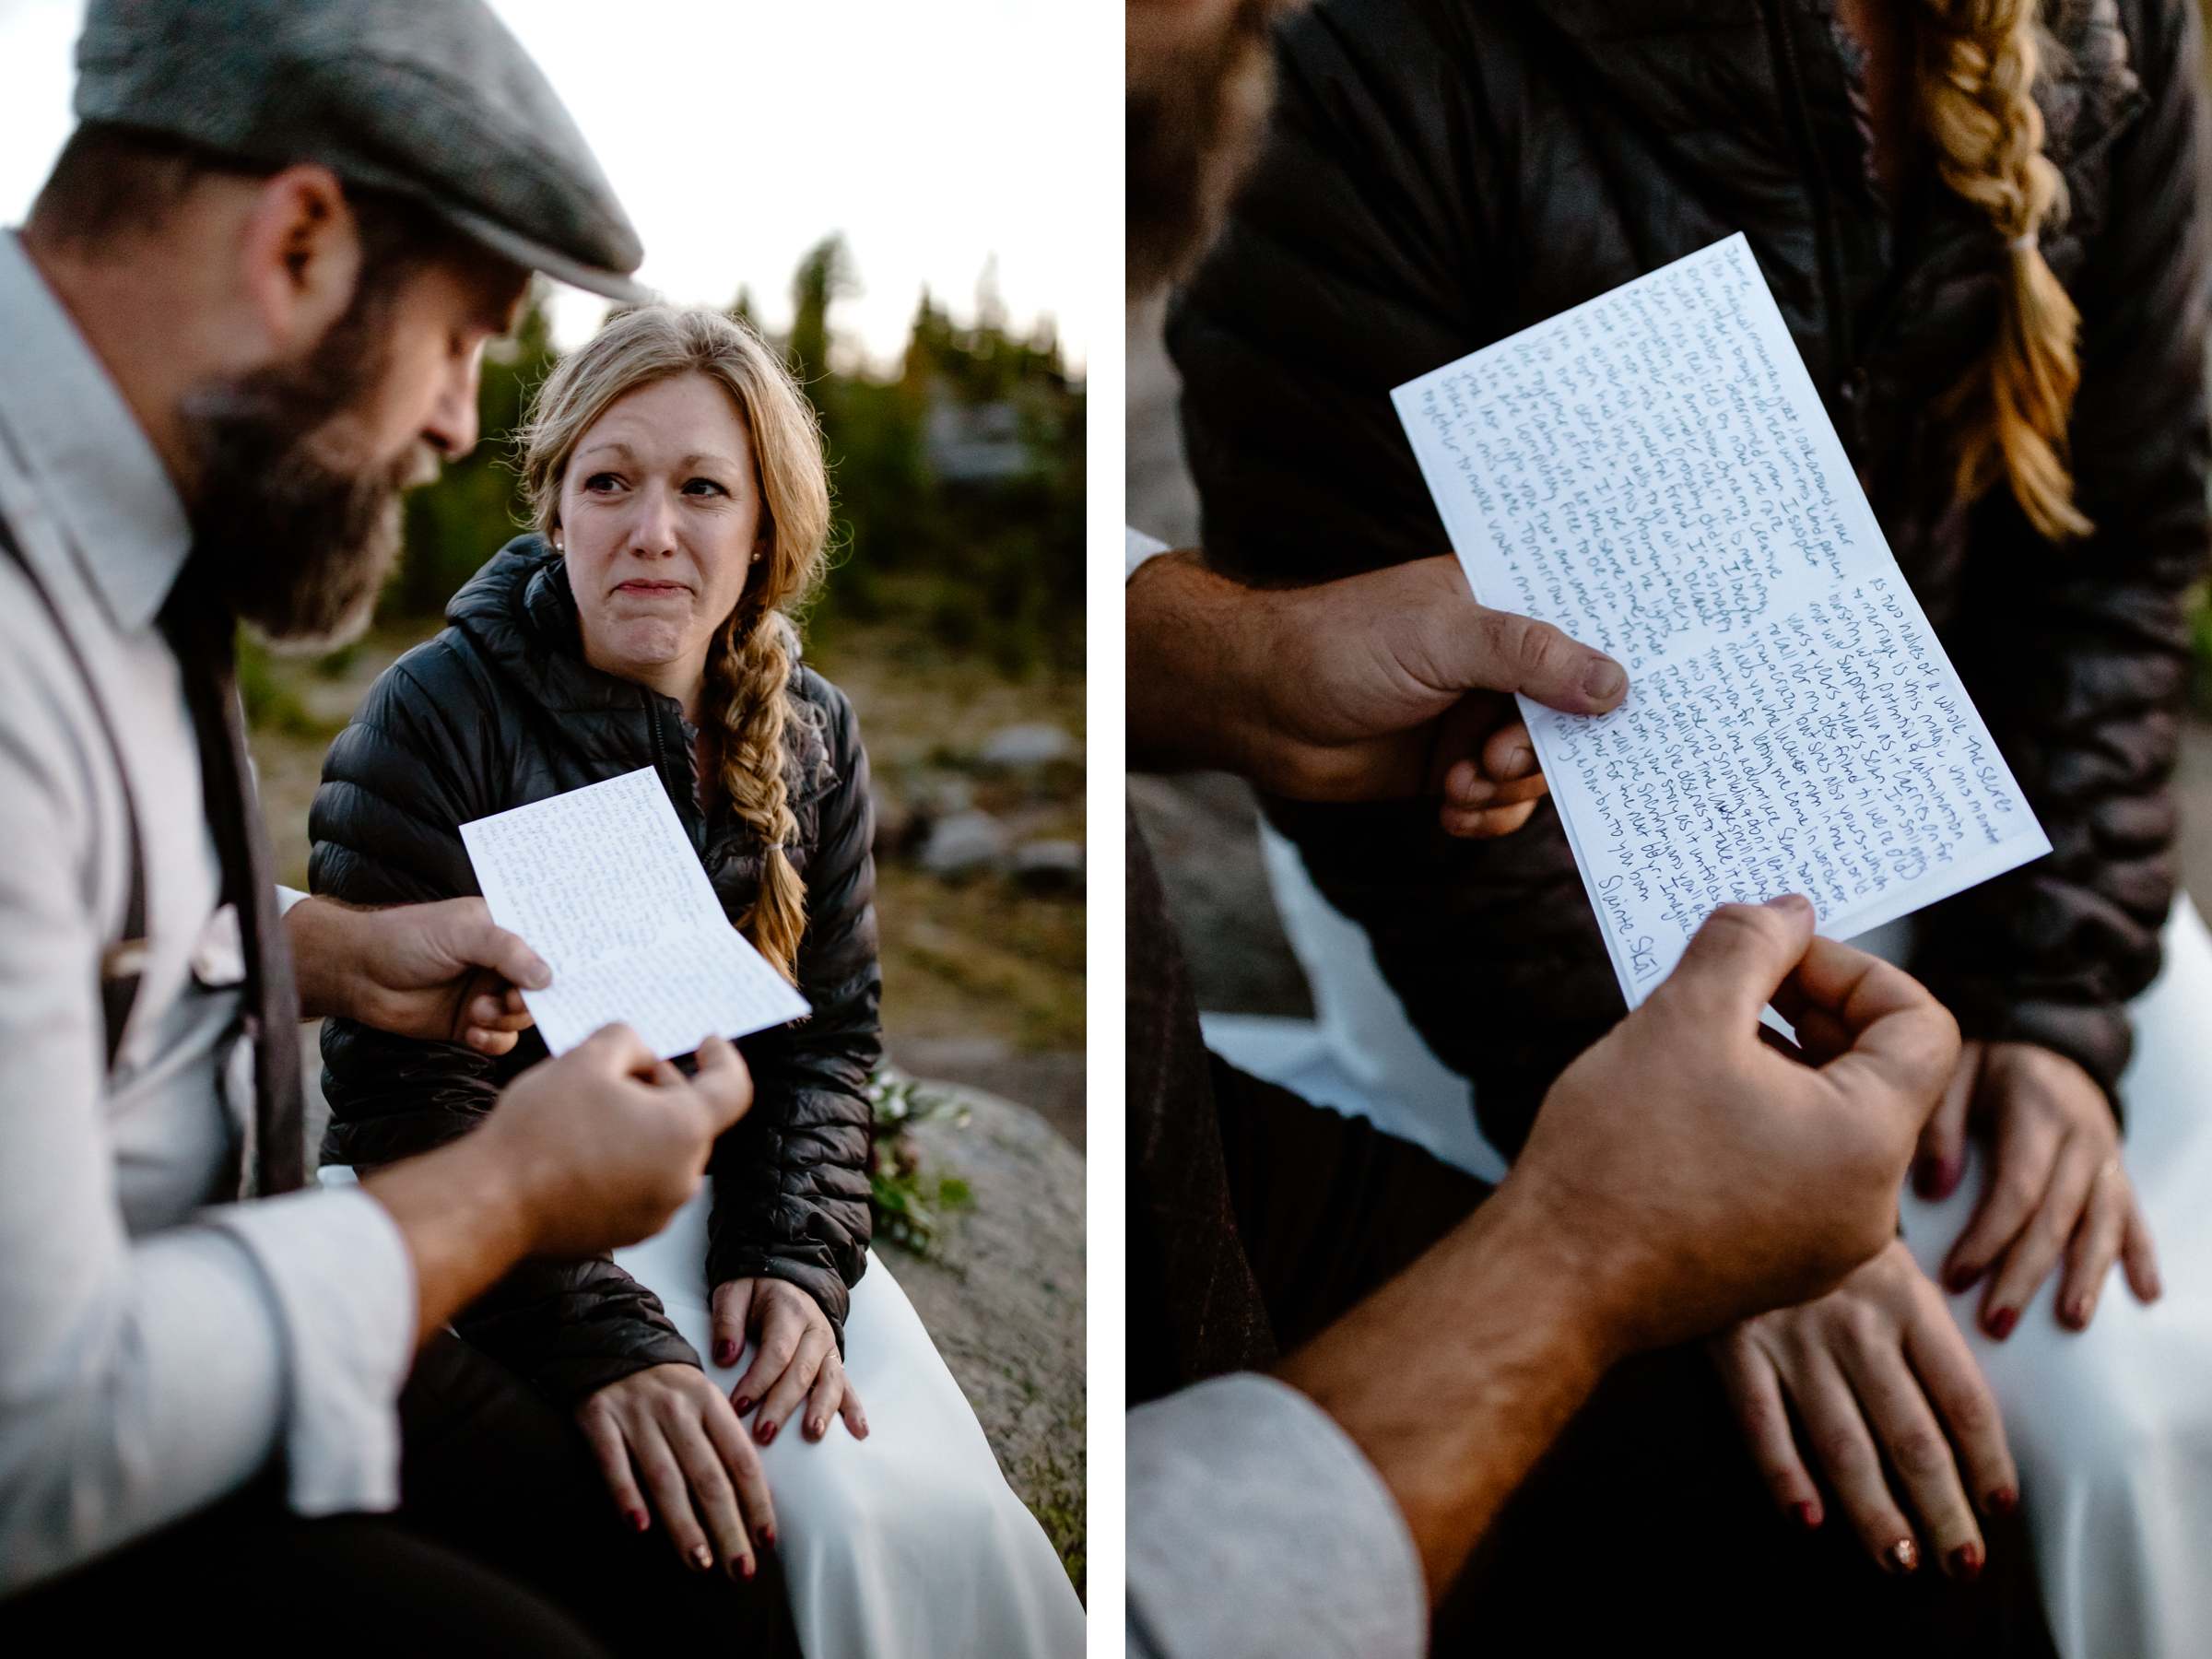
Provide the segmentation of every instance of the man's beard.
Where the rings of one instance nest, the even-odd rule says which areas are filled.
[[[192,522],[195,543],[193,580],[210,583],[230,611],[278,647],[324,650],[355,639],[366,625],[401,543],[400,494],[435,473],[434,465],[419,444],[394,459],[350,470],[334,466],[317,453],[328,428],[368,401],[382,379],[389,354],[381,336],[384,308],[364,294],[304,361],[197,387],[181,404],[196,470]]]
[[[1140,299],[1158,285],[1180,279],[1211,241],[1265,125],[1273,94],[1270,27],[1295,0],[1240,0],[1221,27],[1209,36],[1186,43],[1154,64],[1142,85],[1130,85],[1126,97],[1126,280],[1130,299]]]

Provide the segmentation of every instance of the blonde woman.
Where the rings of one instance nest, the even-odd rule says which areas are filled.
[[[476,891],[458,824],[647,766],[661,777],[731,920],[807,997],[810,1018],[741,1044],[758,1091],[752,1113],[715,1148],[705,1194],[659,1239],[616,1260],[537,1263],[513,1276],[456,1327],[493,1396],[512,1383],[572,1415],[564,1465],[606,1486],[610,1537],[658,1532],[672,1570],[729,1582],[733,1619],[763,1574],[784,1586],[800,1645],[811,1654],[1065,1653],[1080,1641],[1080,1609],[1053,1550],[1005,1483],[970,1409],[899,1288],[870,1251],[867,1077],[880,1053],[868,760],[844,695],[801,662],[792,613],[822,576],[830,505],[815,415],[774,354],[752,332],[715,312],[649,307],[618,315],[552,372],[535,398],[523,459],[536,530],[507,545],[450,603],[447,629],[388,669],[330,753],[312,818],[314,890],[362,904]],[[508,1077],[543,1054],[533,1032],[505,1057],[398,1040],[335,1021],[324,1031],[329,1163],[382,1165],[470,1130]]]
[[[1714,1617],[1853,1544],[1865,1561],[1849,1603],[1880,1610],[1884,1642],[1911,1644],[1939,1573],[1959,1593],[2025,1524],[2053,1635],[2068,1655],[2198,1653],[2212,1610],[2212,1399],[2200,1382],[2212,1343],[2212,1091],[2200,996],[2212,987],[2212,947],[2174,878],[2171,771],[2188,664],[2187,594],[2206,553],[2205,96],[2194,0],[1750,0],[1733,6],[1324,0],[1279,25],[1275,123],[1219,240],[1183,288],[1169,324],[1210,560],[1255,582],[1313,581],[1443,551],[1444,536],[1386,398],[1391,386],[1735,231],[1746,232],[1899,558],[2053,838],[2053,855],[1924,914],[1900,949],[1960,1019],[1968,1055],[1929,1128],[1899,1245],[1829,1299],[1755,1322],[1719,1346],[1720,1376],[1751,1455],[1644,1489],[1649,1455],[1584,1498],[1576,1550],[1618,1575],[1665,1561],[1653,1597],[1711,1582]],[[1382,1047],[1382,1021],[1408,1015],[1394,1076],[1421,1077],[1422,1045],[1471,1085],[1487,1138],[1510,1158],[1550,1079],[1618,1017],[1622,1006],[1556,817],[1501,791],[1475,841],[1431,803],[1268,808],[1298,853],[1288,887],[1360,924],[1394,996],[1360,1000],[1343,978],[1358,952],[1315,959],[1317,1004],[1379,1012],[1349,1042]],[[1713,1493],[1735,1480],[1773,1506],[1747,1531]],[[1596,1528],[1604,1514],[1641,1515],[1644,1543],[1616,1556]],[[1826,1601],[1819,1620],[1772,1633],[1775,1649],[1832,1635]],[[1682,1440],[1680,1418],[1647,1428],[1646,1445]],[[1632,1583],[1616,1583],[1611,1606],[1649,1607]],[[1352,1074],[1391,1073],[1371,1052]]]

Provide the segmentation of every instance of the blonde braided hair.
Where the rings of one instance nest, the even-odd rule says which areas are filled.
[[[793,978],[806,924],[806,888],[787,853],[798,834],[786,779],[790,681],[798,637],[792,618],[819,582],[827,562],[831,503],[818,419],[780,358],[750,327],[710,308],[653,305],[615,313],[585,346],[560,360],[538,389],[521,437],[524,487],[535,529],[549,536],[557,524],[559,491],[567,463],[583,436],[616,400],[642,385],[692,372],[712,379],[729,394],[748,434],[763,506],[759,555],[739,600],[710,649],[702,720],[719,726],[721,779],[729,805],[763,848],[759,897],[739,928],[786,978]]]
[[[2063,220],[2066,208],[2065,181],[2042,150],[2045,124],[2031,90],[2049,42],[2038,20],[2036,0],[1925,0],[1918,85],[1923,118],[1936,147],[1938,171],[1947,187],[1988,216],[2009,265],[1996,347],[1953,391],[1944,407],[1959,423],[1956,488],[1960,500],[1979,500],[2002,476],[2036,531],[2052,542],[2084,535],[2093,527],[2075,503],[2067,429],[2079,375],[2077,347],[2079,312],[2040,252],[2041,229]]]

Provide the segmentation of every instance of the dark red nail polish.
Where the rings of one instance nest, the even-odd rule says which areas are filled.
[[[641,1533],[648,1530],[650,1523],[648,1514],[642,1511],[631,1511],[629,1517],[635,1530]]]
[[[2065,1312],[2065,1323],[2074,1329],[2085,1329],[2089,1318],[2089,1307],[2087,1296],[2077,1295],[2066,1303]]]
[[[734,1402],[734,1408],[738,1415],[742,1416],[749,1412],[753,1405],[753,1401],[747,1396],[739,1395]]]
[[[1971,1542],[1953,1550],[1947,1558],[1948,1571],[1955,1578],[1971,1582],[1979,1575],[1983,1563],[1981,1546]]]
[[[1981,1276],[1981,1269],[1961,1265],[1951,1268],[1945,1280],[1947,1289],[1954,1294],[1962,1293],[1971,1288]]]
[[[759,1540],[763,1546],[772,1547],[776,1540],[776,1534],[772,1526],[763,1526],[759,1531]]]
[[[748,1581],[754,1577],[756,1570],[754,1561],[750,1557],[740,1559],[737,1564],[743,1578]]]
[[[777,1424],[771,1420],[760,1422],[757,1430],[757,1438],[759,1444],[766,1446],[771,1442],[777,1430]]]
[[[2007,1338],[2015,1326],[2018,1317],[2017,1311],[2010,1309],[2001,1309],[1989,1317],[1987,1324],[1987,1329],[1992,1337],[2000,1341]]]
[[[716,1344],[714,1350],[715,1364],[726,1367],[735,1363],[738,1350],[734,1343],[724,1340]]]
[[[1987,1512],[1994,1516],[2003,1516],[2010,1514],[2017,1507],[2018,1500],[2017,1492],[2009,1487],[2001,1487],[1988,1493],[1986,1503]]]
[[[1808,1531],[1819,1526],[1822,1516],[1818,1506],[1810,1502],[1799,1502],[1794,1508],[1794,1513],[1798,1522]]]
[[[1931,1157],[1923,1157],[1915,1162],[1914,1180],[1916,1191],[1924,1198],[1936,1197],[1941,1170],[1940,1161]]]

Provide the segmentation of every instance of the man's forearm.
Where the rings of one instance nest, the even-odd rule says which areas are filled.
[[[362,1187],[390,1213],[407,1243],[415,1271],[418,1312],[417,1341],[422,1341],[479,1297],[532,1251],[533,1228],[524,1186],[514,1171],[503,1169],[477,1133],[435,1150],[400,1162],[366,1178]]]
[[[1206,569],[1194,553],[1180,552],[1151,559],[1131,579],[1125,592],[1128,764],[1132,770],[1156,771],[1210,769],[1249,772],[1265,724],[1253,664],[1268,615],[1265,593],[1241,587]]]
[[[1594,1388],[1618,1353],[1586,1275],[1563,1253],[1558,1230],[1516,1205],[1509,1184],[1402,1274],[1279,1366],[1277,1373],[1326,1410],[1363,1451],[1394,1497],[1415,1539],[1432,1601],[1449,1586],[1498,1511]]]
[[[356,918],[351,909],[324,897],[311,896],[290,905],[282,917],[289,946],[303,1020],[350,1014],[347,989],[355,970],[350,928]]]

